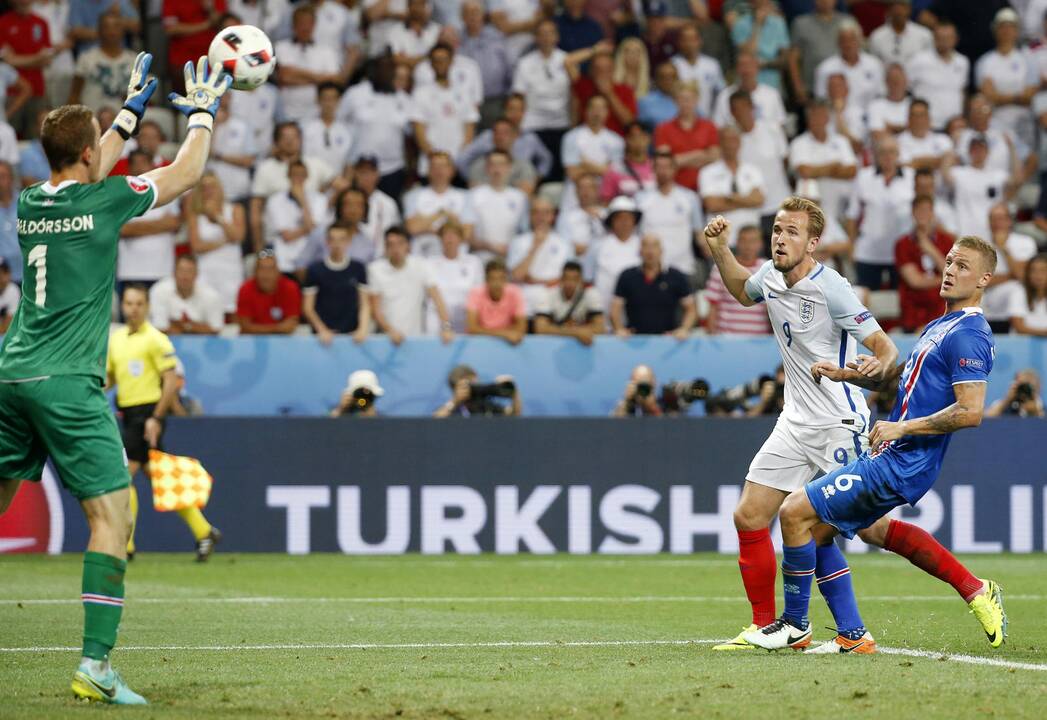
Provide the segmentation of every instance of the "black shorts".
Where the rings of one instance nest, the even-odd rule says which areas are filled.
[[[128,460],[135,461],[144,464],[148,462],[148,454],[149,446],[144,437],[145,423],[152,416],[155,409],[155,403],[120,408],[122,437]],[[162,442],[163,424],[161,420],[161,436],[156,449],[162,449]]]

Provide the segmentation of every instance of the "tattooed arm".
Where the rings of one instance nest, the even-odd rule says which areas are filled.
[[[955,431],[980,425],[982,419],[987,385],[983,382],[964,382],[954,385],[955,402],[943,409],[929,416],[895,422],[877,422],[870,435],[870,447],[877,447],[884,442],[892,441],[908,435],[937,435],[951,433]]]

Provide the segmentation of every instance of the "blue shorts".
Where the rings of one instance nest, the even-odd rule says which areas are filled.
[[[853,538],[857,531],[868,527],[896,507],[907,504],[907,500],[896,492],[891,485],[892,470],[888,455],[872,456],[864,455],[856,461],[804,485],[806,493],[819,518],[824,522],[834,527],[847,538]]]

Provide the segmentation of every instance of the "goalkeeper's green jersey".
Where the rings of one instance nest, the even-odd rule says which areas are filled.
[[[46,181],[23,190],[18,199],[18,237],[23,260],[22,299],[0,349],[0,382],[63,375],[90,375],[104,381],[119,235],[125,222],[150,210],[156,201],[156,188],[150,179],[132,176],[114,176],[90,185],[67,180],[55,187]]]

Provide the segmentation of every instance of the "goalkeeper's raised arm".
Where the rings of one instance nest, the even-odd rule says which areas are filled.
[[[132,66],[126,99],[110,128],[103,136],[100,143],[100,169],[102,178],[106,177],[120,158],[126,141],[137,133],[147,105],[157,86],[157,79],[149,75],[149,71],[153,57],[150,53],[143,52],[138,54]]]
[[[730,235],[730,222],[721,215],[716,215],[706,226],[703,232],[705,239],[709,246],[712,257],[716,264],[725,287],[742,305],[748,307],[754,305],[755,301],[745,292],[746,281],[751,277],[751,272],[738,262],[728,245],[728,239]]]
[[[188,133],[174,161],[170,165],[153,170],[145,175],[157,188],[156,206],[164,205],[196,185],[202,176],[209,153],[214,119],[219,106],[221,97],[231,85],[232,78],[216,67],[210,67],[206,56],[199,58],[195,68],[192,63],[186,63],[184,70],[186,92],[184,96],[171,92],[169,99],[174,107],[188,117]]]

